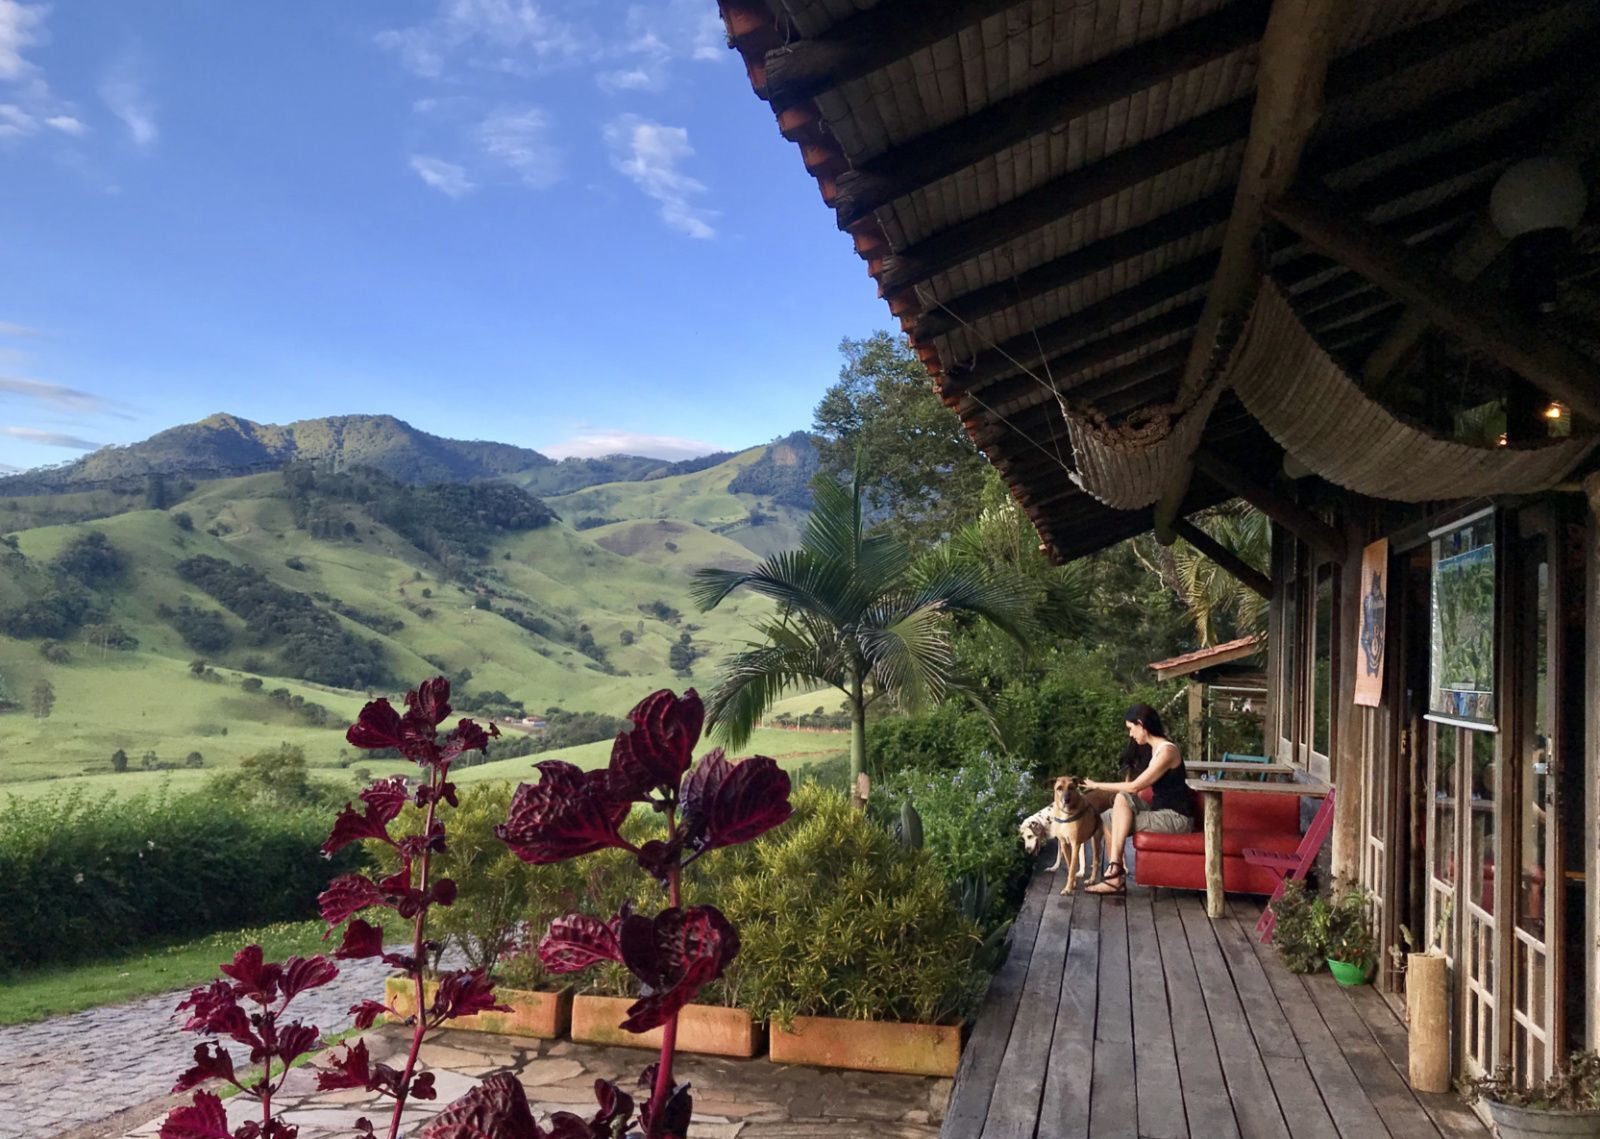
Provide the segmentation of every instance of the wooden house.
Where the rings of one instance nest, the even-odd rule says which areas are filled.
[[[1455,1071],[1466,1076],[1509,1063],[1524,1080],[1546,1072],[1570,1049],[1600,1043],[1596,843],[1600,781],[1600,538],[1594,445],[1600,425],[1600,236],[1583,200],[1600,142],[1600,3],[1568,0],[719,0],[730,42],[927,367],[939,393],[1005,478],[1053,557],[1070,560],[1145,531],[1190,541],[1271,599],[1267,749],[1338,786],[1333,866],[1374,891],[1384,945],[1400,944],[1402,925],[1451,959]],[[1195,513],[1237,496],[1271,516],[1275,537],[1268,572],[1242,564],[1192,523]]]

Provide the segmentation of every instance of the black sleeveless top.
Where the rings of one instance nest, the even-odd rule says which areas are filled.
[[[1180,760],[1176,767],[1166,770],[1152,785],[1151,810],[1172,810],[1192,820],[1194,816],[1192,790],[1188,787],[1186,768],[1180,754]]]

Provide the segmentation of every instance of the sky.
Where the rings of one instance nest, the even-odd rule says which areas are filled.
[[[335,414],[389,413],[439,435],[511,442],[559,456],[624,451],[673,457],[749,446],[810,425],[813,405],[839,372],[838,342],[890,324],[873,284],[724,39],[714,0],[415,0],[233,4],[204,0],[0,1],[0,467],[24,468],[72,459],[102,444],[125,444],[220,411],[271,424]]]

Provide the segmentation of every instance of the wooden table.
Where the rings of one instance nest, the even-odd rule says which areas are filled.
[[[1185,768],[1190,771],[1219,774],[1225,777],[1234,774],[1254,774],[1292,777],[1303,770],[1289,764],[1276,762],[1204,761],[1185,761]]]
[[[1203,815],[1207,915],[1213,919],[1222,918],[1224,910],[1223,838],[1221,799],[1222,792],[1264,794],[1292,794],[1300,797],[1324,798],[1331,788],[1325,782],[1306,776],[1306,781],[1272,783],[1230,779],[1212,780],[1190,779],[1187,785],[1202,799]],[[1281,767],[1305,776],[1303,771],[1283,765],[1229,764],[1228,767],[1245,767],[1257,770],[1268,767]],[[1187,764],[1192,768],[1199,768],[1199,764]]]

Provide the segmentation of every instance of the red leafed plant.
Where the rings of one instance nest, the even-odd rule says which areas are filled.
[[[540,782],[519,786],[498,836],[527,863],[555,862],[610,847],[626,848],[665,888],[670,905],[652,918],[625,911],[606,921],[580,914],[556,920],[539,944],[539,957],[551,972],[572,972],[602,961],[620,961],[639,979],[643,993],[622,1025],[633,1033],[663,1028],[661,1058],[643,1072],[644,1099],[634,1131],[634,1100],[608,1081],[596,1081],[597,1112],[588,1118],[561,1111],[540,1127],[515,1076],[495,1075],[438,1114],[419,1139],[683,1139],[693,1110],[688,1085],[676,1085],[672,1076],[678,1011],[721,974],[740,949],[737,933],[715,906],[681,907],[682,869],[712,849],[749,841],[789,818],[789,779],[771,758],[757,756],[735,763],[715,749],[690,770],[705,714],[693,689],[681,697],[663,689],[632,710],[633,731],[618,735],[608,769],[589,772],[553,760],[538,764]],[[458,805],[449,767],[465,751],[487,749],[490,732],[465,718],[441,737],[439,727],[451,712],[448,681],[436,677],[408,694],[403,715],[384,699],[367,704],[346,739],[361,749],[395,748],[422,767],[423,781],[413,793],[403,779],[379,780],[341,811],[323,848],[328,855],[357,840],[385,843],[399,855],[399,870],[379,880],[353,873],[334,879],[318,899],[329,932],[346,925],[335,959],[377,958],[410,976],[416,996],[411,1045],[403,1068],[372,1062],[363,1040],[342,1048],[318,1074],[319,1090],[362,1088],[394,1099],[388,1138],[397,1139],[407,1100],[435,1098],[433,1076],[414,1071],[426,1033],[452,1018],[497,1009],[492,983],[481,969],[441,974],[432,1004],[425,1003],[425,955],[438,947],[425,936],[429,909],[455,901],[454,882],[430,879],[430,857],[446,848],[440,804]],[[173,1090],[181,1092],[218,1077],[261,1102],[262,1115],[230,1131],[220,1098],[201,1089],[190,1105],[172,1109],[160,1130],[160,1139],[295,1139],[297,1129],[272,1115],[272,1099],[292,1061],[320,1046],[319,1029],[281,1018],[296,994],[334,979],[338,968],[322,956],[266,964],[259,946],[248,946],[223,971],[228,978],[194,990],[178,1009],[191,1013],[185,1028],[246,1044],[263,1075],[248,1084],[221,1043],[197,1045],[194,1064]],[[636,804],[646,804],[665,815],[667,838],[634,846],[618,829]],[[385,952],[382,927],[355,915],[372,908],[391,910],[410,926],[409,952]],[[411,800],[424,810],[418,832],[395,836],[389,827]],[[390,1009],[370,999],[351,1007],[357,1028],[367,1028]],[[364,1118],[356,1129],[369,1139],[377,1132]]]

